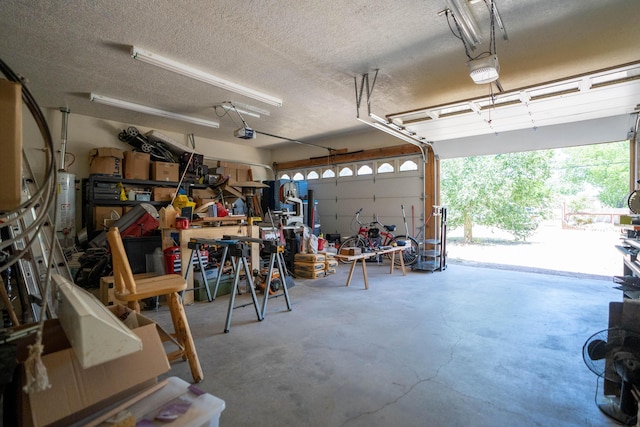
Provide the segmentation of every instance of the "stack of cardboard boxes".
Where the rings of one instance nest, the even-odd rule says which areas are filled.
[[[115,200],[120,200],[120,190],[128,200],[143,201],[152,201],[171,202],[176,192],[176,187],[179,180],[179,163],[152,161],[148,153],[129,151],[123,151],[116,148],[105,147],[91,150],[89,156],[90,174],[102,176],[119,177],[125,180],[155,181],[174,184],[169,186],[153,185],[146,185],[142,183],[124,183],[121,191],[117,184],[112,184],[115,194],[119,197]],[[93,214],[94,222],[94,230],[101,231],[108,228],[112,223],[132,208],[128,206],[95,206]]]
[[[172,182],[179,182],[179,167],[178,163],[151,161],[150,154],[141,152],[129,151],[123,151],[115,148],[105,147],[91,150],[89,154],[90,174],[120,177],[127,180],[146,180]]]
[[[220,161],[218,166],[216,170],[217,174],[230,177],[229,178],[228,182],[231,186],[235,183],[240,182],[251,181],[253,178],[250,166],[230,162]]]

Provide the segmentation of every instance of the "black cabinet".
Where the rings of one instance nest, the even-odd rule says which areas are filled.
[[[154,189],[167,188],[166,195],[172,190],[177,190],[178,182],[142,180],[129,180],[111,176],[92,175],[88,178],[82,180],[82,195],[83,211],[82,226],[86,228],[88,238],[91,239],[107,226],[107,222],[115,219],[125,213],[126,208],[134,206],[140,203],[148,203],[159,209],[170,203],[170,198],[162,200],[153,200]],[[132,196],[135,191],[133,199],[122,200],[121,194],[124,190],[125,196]]]

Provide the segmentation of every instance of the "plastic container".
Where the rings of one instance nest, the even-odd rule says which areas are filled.
[[[175,228],[180,229],[188,229],[190,224],[190,222],[188,218],[182,217],[176,217],[175,222]]]
[[[152,422],[159,413],[173,403],[177,401],[190,403],[189,408],[171,423],[165,425],[193,427],[218,427],[220,416],[226,405],[224,401],[210,394],[203,392],[196,387],[177,377],[169,377],[166,385],[157,391],[127,408],[130,413],[134,415],[138,424],[145,420]]]
[[[152,272],[156,273],[160,275],[165,275],[165,270],[164,255],[161,247],[157,247],[152,254],[146,254],[146,272]]]

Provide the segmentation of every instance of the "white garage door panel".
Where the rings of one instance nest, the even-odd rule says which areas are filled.
[[[625,115],[542,127],[535,129],[524,129],[489,135],[482,135],[434,143],[435,150],[441,159],[486,155],[494,155],[500,153],[516,152],[546,149],[621,141],[627,139],[627,132],[633,125],[633,120],[629,115]]]
[[[361,220],[366,223],[372,220],[374,213],[378,215],[381,222],[388,225],[393,224],[397,225],[396,234],[405,234],[401,205],[404,204],[410,231],[412,224],[412,205],[414,214],[414,222],[417,226],[420,222],[420,217],[422,213],[422,205],[423,181],[418,171],[374,175],[355,177],[340,177],[336,179],[308,181],[308,187],[314,191],[314,197],[318,202],[318,211],[321,223],[322,233],[339,233],[343,238],[350,235],[354,234],[357,229],[352,229],[351,225],[355,212],[362,207]]]

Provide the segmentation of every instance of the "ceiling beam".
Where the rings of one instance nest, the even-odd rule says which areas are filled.
[[[300,169],[312,167],[334,165],[355,162],[416,154],[421,154],[420,148],[410,144],[405,144],[396,146],[365,150],[342,154],[311,158],[307,159],[284,162],[274,162],[274,170],[280,171],[285,170]]]

